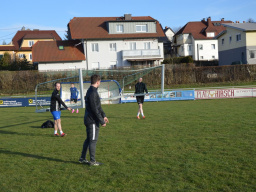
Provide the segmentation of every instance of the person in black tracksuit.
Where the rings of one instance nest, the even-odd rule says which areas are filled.
[[[60,136],[63,137],[66,135],[62,130],[60,115],[61,117],[61,105],[63,105],[66,109],[71,110],[71,108],[67,107],[60,97],[59,91],[60,91],[61,86],[59,82],[58,82],[56,83],[55,84],[55,88],[53,92],[52,92],[50,108],[51,114],[53,115],[54,121],[54,126],[55,130],[54,132],[54,136],[59,136],[59,134],[57,132],[59,128],[60,134]]]
[[[139,82],[135,85],[135,94],[144,94],[144,90],[147,94],[148,92],[148,91],[145,83],[142,82],[142,78],[139,78]],[[145,118],[145,116],[143,112],[143,111],[144,95],[140,96],[136,96],[137,102],[139,106],[139,107],[137,115],[137,119],[140,119],[140,112],[143,118],[144,120]]]
[[[80,163],[89,163],[90,165],[97,166],[101,164],[101,163],[95,161],[96,144],[98,139],[99,131],[99,127],[100,123],[104,128],[108,122],[109,122],[101,106],[100,98],[98,93],[97,90],[100,85],[100,80],[101,80],[99,75],[92,75],[91,78],[91,85],[87,91],[85,98],[85,102],[86,106],[84,118],[84,124],[86,127],[87,137],[85,141],[84,140],[83,148],[80,159],[79,160]],[[86,154],[88,149],[89,149],[90,157],[90,162],[86,160]]]

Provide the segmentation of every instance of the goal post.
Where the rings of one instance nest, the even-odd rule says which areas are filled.
[[[161,83],[161,91],[159,86],[153,90],[147,83],[147,86],[151,92],[159,92],[164,93],[164,73],[165,69],[163,65],[158,66],[140,69],[134,69],[102,70],[84,70],[80,69],[72,72],[72,74],[77,76],[56,79],[38,84],[36,87],[35,92],[36,112],[42,112],[49,111],[50,102],[50,98],[56,82],[61,82],[61,90],[60,94],[63,101],[70,107],[81,108],[85,108],[85,104],[84,97],[90,85],[90,76],[93,74],[97,74],[101,76],[101,84],[98,90],[99,95],[101,99],[101,104],[114,104],[121,103],[121,97],[127,97],[127,94],[130,95],[136,96],[131,88],[135,85],[140,77],[144,78],[149,81],[154,81],[157,79],[160,85]],[[72,82],[79,92],[78,98],[78,102],[75,104],[71,104],[70,99],[70,90],[71,84]],[[60,76],[61,72],[50,72]],[[129,87],[129,90],[126,89]]]

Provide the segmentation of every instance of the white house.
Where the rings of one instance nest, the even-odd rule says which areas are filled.
[[[86,59],[86,69],[104,69],[124,67],[134,65],[159,65],[164,58],[163,47],[163,43],[160,39],[166,36],[165,35],[159,22],[151,17],[132,17],[131,14],[125,14],[124,17],[75,17],[69,22],[68,27],[69,38],[75,40],[79,40],[83,45],[84,54]]]
[[[176,52],[177,56],[192,56],[193,60],[218,60],[218,42],[214,37],[221,33],[221,32],[225,30],[225,27],[220,24],[224,23],[233,23],[230,21],[224,21],[224,18],[220,21],[211,21],[211,17],[207,17],[207,21],[204,19],[198,22],[189,22],[178,31],[174,36],[173,43],[174,47],[176,47]]]

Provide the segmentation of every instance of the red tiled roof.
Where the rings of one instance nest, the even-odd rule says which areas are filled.
[[[194,39],[201,40],[208,39],[212,39],[215,37],[208,37],[206,36],[206,32],[215,32],[215,36],[216,36],[223,31],[227,29],[222,25],[220,24],[227,23],[232,23],[232,21],[223,21],[225,20],[219,21],[211,21],[210,19],[209,23],[209,25],[207,21],[201,20],[203,21],[195,22],[189,22],[176,33],[175,36],[181,34],[190,34],[192,35]]]
[[[19,50],[19,49],[24,38],[24,37],[28,36],[32,37],[33,36],[37,38],[43,39],[48,39],[49,36],[53,36],[50,38],[57,40],[61,40],[60,36],[57,34],[55,30],[45,30],[31,31],[26,30],[22,31],[18,31],[13,38],[12,41],[15,48],[15,50]],[[46,37],[47,35],[47,38]]]
[[[24,39],[53,39],[60,40],[62,39],[58,36],[53,35],[52,32],[50,33],[34,33],[26,34],[24,37]]]
[[[165,37],[161,24],[156,20],[149,16],[145,17],[132,17],[132,20],[126,21],[119,17],[75,17],[70,21],[68,25],[72,39],[112,39],[133,38],[154,38]],[[115,21],[123,22],[144,21],[156,21],[157,33],[146,33],[126,34],[109,34],[108,31],[107,26],[107,22],[117,22]],[[120,19],[122,20],[117,20]]]
[[[16,48],[14,46],[0,46],[0,51],[12,51]]]
[[[85,60],[85,55],[84,55],[82,43],[79,42],[81,41],[75,40],[72,40],[68,41],[39,41],[35,44],[34,44],[32,48],[33,62],[54,62],[73,61],[80,61]],[[58,46],[64,46],[64,50],[60,50]],[[77,45],[75,45],[79,43],[81,44]]]

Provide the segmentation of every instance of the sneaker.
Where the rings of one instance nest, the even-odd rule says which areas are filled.
[[[61,136],[62,137],[66,136],[68,134],[62,133]]]
[[[99,166],[103,164],[99,162],[94,161],[96,162],[91,162],[89,163],[91,167],[92,166]]]
[[[80,158],[79,161],[81,164],[89,164],[89,161],[83,158]]]
[[[74,113],[74,111],[76,110],[72,109],[72,113]]]
[[[143,116],[143,120],[144,119],[147,117]]]
[[[76,113],[79,113],[79,110],[77,108]]]
[[[59,134],[57,133],[55,134],[53,135],[55,136],[59,136]]]
[[[137,115],[137,119],[140,119],[139,115],[138,117]]]

